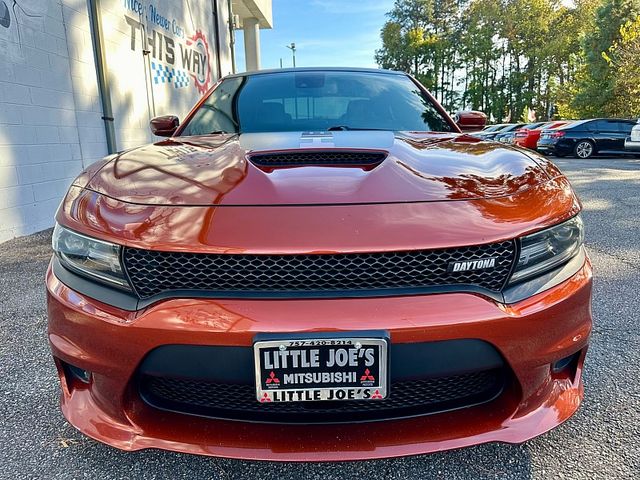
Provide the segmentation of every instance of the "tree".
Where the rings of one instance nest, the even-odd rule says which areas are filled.
[[[498,94],[503,92],[502,85],[496,85],[499,75],[499,63],[500,59],[504,60],[506,52],[496,40],[500,35],[501,30],[500,15],[502,8],[500,0],[480,0],[472,2],[462,14],[460,42],[460,56],[464,65],[465,72],[464,79],[463,108],[468,107],[475,109],[480,109],[497,118],[502,118],[504,114],[504,103]]]
[[[383,46],[375,55],[377,63],[385,68],[408,71],[417,77],[421,73],[425,59],[425,35],[427,28],[430,24],[433,12],[433,5],[432,0],[396,0],[394,7],[387,15],[389,19],[383,27],[381,34]]]
[[[601,0],[575,0],[575,5],[571,8],[561,5],[555,9],[550,24],[550,33],[546,46],[547,50],[546,59],[548,63],[546,67],[547,79],[541,101],[545,108],[544,112],[548,112],[553,105],[557,106],[561,118],[578,118],[580,114],[574,109],[573,100],[577,92],[576,76],[584,62],[585,57],[582,47],[585,42],[586,35],[593,30],[595,21],[595,11]]]
[[[524,120],[521,113],[533,108],[540,119],[546,119],[552,110],[558,110],[561,118],[573,118],[629,114],[622,106],[626,101],[630,109],[635,103],[627,98],[635,89],[638,77],[633,61],[636,41],[633,24],[640,12],[640,0],[574,0],[570,5],[561,0],[396,0],[381,33],[382,48],[375,53],[379,66],[410,72],[425,84],[449,111],[462,107],[482,110],[495,119]],[[610,52],[609,57],[603,57],[603,52]]]
[[[584,63],[576,76],[575,96],[572,103],[574,108],[579,115],[585,117],[594,117],[607,115],[610,111],[609,106],[613,101],[615,81],[614,76],[615,72],[609,65],[602,54],[608,50],[615,42],[620,40],[620,30],[623,25],[640,14],[640,0],[605,0],[595,11],[595,16],[592,30],[585,35],[583,46]]]
[[[620,28],[620,37],[607,52],[602,54],[604,59],[610,67],[612,72],[613,84],[610,103],[607,108],[611,115],[634,118],[640,117],[640,15],[633,21],[629,21]]]

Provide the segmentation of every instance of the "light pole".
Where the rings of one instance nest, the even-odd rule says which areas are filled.
[[[286,46],[286,48],[290,49],[292,51],[293,65],[294,69],[296,66],[296,59],[295,55],[296,49],[295,43],[292,42],[291,44]]]

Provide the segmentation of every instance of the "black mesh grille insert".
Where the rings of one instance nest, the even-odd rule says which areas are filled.
[[[179,412],[235,420],[293,423],[332,423],[381,420],[421,415],[467,407],[490,401],[502,393],[506,379],[503,369],[496,369],[452,376],[391,383],[389,397],[380,401],[295,402],[283,403],[259,403],[255,397],[255,386],[249,385],[208,383],[203,381],[149,376],[142,376],[139,385],[141,396],[149,404],[158,408]]]
[[[461,285],[471,285],[497,292],[501,290],[509,274],[515,254],[515,248],[512,240],[499,243],[439,250],[345,254],[275,255],[223,254],[201,254],[178,252],[165,252],[126,248],[124,252],[124,263],[136,291],[141,298],[148,298],[166,291],[186,290],[259,297],[270,293],[291,294],[297,297],[320,292],[333,292],[337,296],[348,296],[350,292],[373,292],[392,293],[404,289]],[[461,272],[448,272],[450,262],[495,258],[495,267]]]
[[[377,165],[385,159],[387,155],[385,152],[365,151],[341,151],[306,151],[283,152],[263,154],[255,154],[250,156],[251,163],[263,167],[280,167],[310,165],[345,165],[368,166]]]

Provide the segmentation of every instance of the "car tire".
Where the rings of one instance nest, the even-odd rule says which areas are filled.
[[[595,150],[594,145],[591,141],[587,140],[581,140],[576,143],[574,150],[574,157],[581,159],[588,159],[592,157]]]

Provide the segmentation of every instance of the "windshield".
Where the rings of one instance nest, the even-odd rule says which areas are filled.
[[[300,71],[262,74],[228,78],[221,83],[201,106],[184,128],[181,135],[202,135],[225,132],[230,133],[344,130],[440,131],[451,131],[451,127],[429,99],[408,76],[402,75],[367,72]]]

